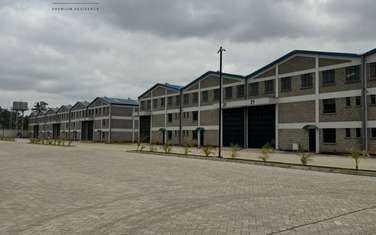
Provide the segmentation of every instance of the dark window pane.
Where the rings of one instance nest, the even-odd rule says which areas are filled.
[[[372,105],[376,104],[376,95],[372,95],[371,94],[370,99],[371,104],[374,104]]]
[[[203,91],[202,94],[202,102],[208,102],[208,91]]]
[[[312,88],[313,86],[313,74],[311,73],[309,74],[303,74],[301,77],[301,88],[304,89]]]
[[[232,97],[232,89],[233,91],[232,87],[226,87],[225,90],[225,98],[227,99],[231,99]]]
[[[282,78],[281,81],[281,89],[282,93],[284,90],[284,92],[291,91],[291,78],[289,77],[285,77],[287,78]]]
[[[214,92],[214,100],[217,101],[219,100],[219,89],[215,89]]]
[[[328,143],[335,144],[336,142],[336,129],[323,129],[323,141],[324,143]]]
[[[368,79],[372,80],[376,80],[376,63],[371,63],[369,67],[370,70],[369,75],[370,73],[370,78]]]
[[[244,97],[244,85],[239,85],[236,87],[237,93],[237,97],[239,98]]]
[[[192,100],[193,104],[197,104],[198,102],[198,93],[196,92],[197,93],[192,93]]]
[[[193,111],[192,113],[192,117],[193,121],[197,121],[198,119],[198,111]]]
[[[184,103],[185,105],[189,104],[189,94],[184,94]]]
[[[324,71],[322,72],[323,82],[322,80],[323,85],[335,84],[335,70],[326,70],[328,71]]]
[[[349,128],[344,129],[346,130],[346,137],[349,138],[351,137],[351,129]]]
[[[371,137],[376,138],[376,128],[371,128]]]
[[[264,89],[265,94],[270,94],[274,92],[274,81],[272,80],[268,80],[264,82],[265,86],[265,91]]]
[[[356,81],[360,80],[360,66],[351,66],[346,68],[346,81]]]
[[[346,97],[346,106],[349,106],[347,107],[351,106],[351,97]]]
[[[259,94],[259,84],[257,83],[253,83],[249,84],[249,95],[252,96],[258,96]]]
[[[360,137],[361,135],[361,129],[360,128],[356,128],[356,137]]]
[[[356,98],[356,105],[359,106],[361,105],[361,98],[362,97],[358,96]]]
[[[324,100],[323,101],[323,113],[334,113],[336,112],[336,108],[335,99],[326,99]]]
[[[168,106],[172,106],[173,101],[173,97],[171,96],[169,97],[168,98]]]

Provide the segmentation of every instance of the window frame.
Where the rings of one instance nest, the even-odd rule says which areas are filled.
[[[345,138],[351,138],[351,129],[349,128],[345,128]]]
[[[300,76],[301,84],[301,89],[312,89],[313,87],[313,74],[311,73],[306,73],[308,74],[304,74]]]
[[[322,71],[322,85],[325,86],[331,85],[335,85],[336,81],[335,76],[336,71],[333,68],[332,70],[328,70]]]
[[[360,66],[358,65],[353,65],[355,66],[350,66],[345,68],[345,81],[348,82],[359,82],[360,80]]]
[[[189,103],[190,99],[190,94],[184,94],[183,99],[184,106],[185,105],[189,105],[190,101]]]
[[[264,81],[264,94],[272,94],[274,91],[274,80],[268,80]]]
[[[207,90],[203,91],[202,90],[201,96],[202,94],[202,102],[205,103],[209,101],[209,91]]]
[[[292,89],[292,78],[290,77],[284,77],[282,78],[281,79],[281,92],[290,92]]]

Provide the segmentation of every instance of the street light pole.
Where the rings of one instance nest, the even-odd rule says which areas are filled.
[[[224,51],[226,51],[221,45],[220,48],[217,53],[221,54],[220,55],[220,61],[219,86],[219,109],[218,120],[219,120],[218,124],[219,128],[218,135],[218,158],[222,158],[221,154],[222,140],[221,136],[222,128],[222,85],[223,81],[222,74],[222,55]]]

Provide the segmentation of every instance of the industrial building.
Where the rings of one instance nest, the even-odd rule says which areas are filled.
[[[256,148],[269,144],[280,150],[296,150],[300,148],[315,152],[347,152],[352,145],[365,149],[376,148],[376,49],[363,54],[315,51],[295,50],[279,58],[267,65],[245,76],[223,73],[222,108],[222,123],[219,123],[219,73],[210,71],[206,73],[184,86],[159,83],[153,86],[138,97],[139,101],[140,135],[148,143],[169,141],[174,144],[218,145],[218,131],[220,124],[222,129],[221,143],[225,146],[236,144],[246,148]]]
[[[97,97],[92,102],[82,101],[76,102],[73,106],[69,105],[63,105],[59,108],[51,108],[44,112],[37,113],[33,112],[30,116],[29,123],[31,136],[35,138],[49,138],[58,139],[62,138],[67,140],[80,141],[111,142],[133,142],[138,136],[138,116],[137,118],[138,105],[137,101],[130,99],[124,99],[104,97]]]

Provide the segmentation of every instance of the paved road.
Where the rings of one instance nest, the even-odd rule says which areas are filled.
[[[92,149],[86,146],[69,148],[0,142],[0,234],[342,234],[376,234],[376,178],[295,170],[240,164],[126,153],[120,149]]]

